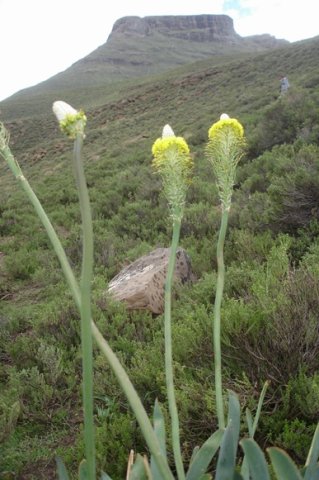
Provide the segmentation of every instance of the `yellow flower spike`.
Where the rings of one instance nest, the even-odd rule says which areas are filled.
[[[208,132],[208,136],[211,140],[215,135],[217,135],[222,131],[232,133],[235,137],[242,138],[244,137],[244,129],[238,120],[234,118],[229,118],[228,114],[222,114],[219,121],[213,124],[210,128]]]
[[[182,137],[176,137],[173,131],[169,125],[165,125],[163,129],[162,137],[157,139],[154,143],[152,147],[153,160],[152,165],[157,172],[161,175],[163,183],[164,192],[167,198],[175,219],[181,219],[186,196],[186,192],[190,182],[190,178],[193,167],[193,163],[187,143]]]
[[[172,154],[174,154],[176,158],[177,162],[183,170],[191,170],[193,166],[193,163],[190,156],[190,151],[188,146],[186,142],[183,137],[176,137],[173,131],[169,125],[165,125],[163,129],[162,137],[157,139],[154,143],[152,147],[152,153],[154,158],[152,163],[154,168],[159,172],[166,167]]]
[[[245,146],[244,129],[238,120],[234,118],[230,118],[227,114],[222,114],[219,120],[211,126],[208,132],[208,141],[206,149],[207,156],[212,165],[214,172],[221,202],[223,209],[228,211],[230,208],[237,164],[243,155]]]
[[[65,133],[69,137],[74,140],[79,133],[84,137],[84,131],[86,124],[87,119],[85,114],[82,110],[78,111],[71,106],[65,102],[61,101],[55,101],[52,108],[54,113],[58,119],[61,131]]]

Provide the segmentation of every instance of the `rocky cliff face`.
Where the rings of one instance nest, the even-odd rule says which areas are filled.
[[[226,15],[198,15],[194,16],[153,16],[141,18],[133,16],[129,17],[124,17],[115,22],[109,40],[114,40],[122,35],[128,36],[130,35],[151,36],[157,33],[171,37],[200,42],[206,42],[217,41],[229,43],[238,42],[240,36],[235,32],[232,19]]]
[[[36,99],[43,98],[55,100],[61,91],[75,103],[80,99],[80,104],[85,105],[85,99],[95,89],[103,93],[103,88],[111,84],[115,86],[120,82],[159,74],[186,64],[209,58],[214,62],[214,57],[232,56],[263,51],[287,45],[289,42],[277,39],[269,35],[259,35],[247,37],[242,37],[235,32],[232,18],[225,15],[193,15],[189,16],[151,16],[142,18],[135,16],[121,18],[115,22],[111,33],[105,43],[67,69],[36,86],[23,90],[1,104],[1,109],[4,113],[7,105],[11,115],[21,116],[21,103],[26,102],[31,109],[32,105],[42,103]],[[51,108],[44,104],[46,110]]]

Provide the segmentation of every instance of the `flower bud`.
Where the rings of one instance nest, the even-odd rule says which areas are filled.
[[[77,115],[78,112],[71,106],[65,102],[63,101],[55,101],[52,108],[54,113],[56,116],[59,122],[63,121],[69,115],[73,115],[73,116]]]
[[[170,137],[174,137],[175,135],[171,127],[168,124],[164,126],[162,133],[162,138]]]
[[[0,122],[0,151],[2,151],[8,146],[9,142],[9,134],[2,122]]]
[[[212,125],[209,130],[208,135],[210,139],[222,132],[226,135],[228,133],[242,139],[244,135],[244,131],[243,127],[237,119],[231,118],[225,113],[221,115],[220,120]]]
[[[58,120],[61,129],[69,138],[75,139],[78,134],[82,135],[84,138],[84,130],[86,123],[86,117],[83,111],[78,111],[64,101],[54,101],[52,109]]]

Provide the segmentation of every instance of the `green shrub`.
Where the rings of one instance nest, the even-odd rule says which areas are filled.
[[[295,89],[285,96],[275,101],[265,110],[263,115],[258,124],[254,138],[249,146],[249,157],[257,156],[266,150],[271,149],[274,145],[278,145],[286,143],[292,143],[298,138],[311,143],[317,140],[316,135],[318,127],[318,109],[311,96],[304,91]]]
[[[30,279],[37,269],[39,265],[37,257],[36,251],[31,251],[23,248],[18,251],[6,256],[5,259],[5,264],[6,270],[9,276],[13,280],[26,280]]]
[[[303,421],[296,418],[292,420],[285,420],[283,426],[282,433],[278,437],[277,441],[282,448],[292,455],[293,455],[297,462],[303,462],[307,456],[310,446],[312,437],[314,433],[315,429],[315,425],[308,425]]]

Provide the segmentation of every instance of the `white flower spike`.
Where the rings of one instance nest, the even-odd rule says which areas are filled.
[[[221,113],[220,120],[225,120],[230,118],[228,114],[224,113],[222,115]]]
[[[166,124],[163,129],[162,133],[162,137],[163,139],[169,137],[173,137],[175,136],[174,132],[170,126],[171,125]]]

